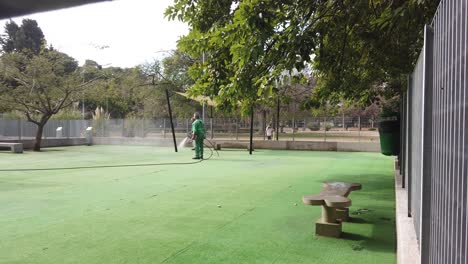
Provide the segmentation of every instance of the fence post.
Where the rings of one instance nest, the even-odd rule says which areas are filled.
[[[125,135],[125,119],[122,119],[122,137],[126,136]]]
[[[20,118],[19,117],[17,126],[18,132],[18,139],[21,140],[22,138],[22,122]]]
[[[325,114],[324,121],[324,132],[325,130],[324,137],[324,142],[326,142],[327,134],[327,118]]]
[[[279,139],[280,127],[279,129],[280,123],[280,98],[278,95],[277,104],[277,108],[276,125],[276,141],[280,140]]]
[[[292,127],[293,141],[295,141],[295,119],[293,116]]]
[[[432,140],[433,134],[432,130],[433,120],[432,106],[433,98],[433,78],[433,31],[431,27],[425,25],[425,43],[423,48],[425,64],[424,70],[423,91],[424,94],[422,99],[423,101],[423,143],[422,173],[421,196],[421,212],[420,216],[421,222],[420,241],[421,263],[430,263],[431,225],[431,219],[432,179]]]
[[[252,155],[253,149],[253,135],[254,119],[254,107],[253,104],[251,108],[250,123],[250,141],[249,150],[249,154]]]
[[[214,135],[213,123],[213,119],[211,116],[210,120],[211,130],[211,138],[212,140],[214,136],[213,133]]]
[[[413,90],[412,79],[413,79],[412,75],[409,75],[408,80],[408,110],[407,108],[408,114],[408,131],[407,131],[409,139],[407,143],[408,163],[407,165],[408,171],[406,179],[407,193],[407,216],[409,217],[413,216],[411,214],[412,188],[411,179],[413,175],[412,174],[413,161],[412,146],[412,141],[413,127],[412,123],[413,115],[412,110],[413,112],[414,107],[412,103],[413,97]]]
[[[189,130],[189,119],[186,119],[186,132],[188,136]]]
[[[236,140],[238,140],[238,120],[236,117],[235,121],[236,135]]]
[[[342,131],[343,131],[347,130],[345,128],[345,121],[344,106],[344,102],[342,102]]]
[[[358,142],[361,142],[361,117],[359,114],[358,119]]]
[[[166,120],[167,119],[163,118],[163,138],[166,138]]]
[[[47,124],[43,126],[43,139],[46,139],[47,137]]]
[[[70,138],[71,128],[71,120],[67,120],[67,138]]]

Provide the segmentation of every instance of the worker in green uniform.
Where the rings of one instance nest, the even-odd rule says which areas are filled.
[[[203,147],[205,136],[205,127],[203,122],[200,118],[200,113],[196,112],[193,117],[194,121],[192,124],[192,139],[195,143],[195,157],[192,159],[203,159]]]

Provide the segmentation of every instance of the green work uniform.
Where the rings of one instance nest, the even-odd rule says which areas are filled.
[[[205,138],[205,127],[203,121],[199,119],[196,119],[192,124],[192,132],[195,136],[196,134],[195,143],[195,158],[199,158],[203,159],[203,142]]]

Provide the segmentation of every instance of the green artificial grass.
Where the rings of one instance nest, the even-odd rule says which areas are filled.
[[[226,150],[210,160],[191,165],[181,165],[42,171],[0,172],[0,263],[101,263],[334,263],[395,263],[395,208],[392,159],[376,153],[303,152],[258,150],[250,157],[246,151]],[[0,151],[0,169],[111,165],[163,162],[182,162],[191,161],[192,152],[187,149],[175,154],[172,148],[115,146],[46,148],[41,153],[27,152],[19,155]],[[362,209],[360,214],[352,214],[353,222],[343,224],[343,238],[337,239],[314,236],[314,224],[321,214],[320,207],[302,205],[301,196],[320,192],[322,182],[329,180],[361,182],[364,189],[350,193],[353,204],[349,211],[355,213]]]

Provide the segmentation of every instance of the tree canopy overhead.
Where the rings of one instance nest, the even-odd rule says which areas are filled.
[[[179,40],[179,48],[193,57],[205,57],[204,63],[195,63],[190,70],[191,77],[196,81],[191,90],[193,94],[210,96],[222,103],[235,104],[240,101],[244,107],[249,106],[256,101],[268,98],[275,93],[275,82],[283,71],[301,70],[308,64],[313,64],[314,73],[318,78],[318,88],[315,96],[326,98],[338,97],[369,102],[382,90],[391,94],[398,94],[402,88],[402,75],[411,72],[422,44],[424,24],[429,22],[438,5],[438,1],[411,0],[319,0],[315,1],[303,0],[221,0],[175,0],[174,4],[166,10],[166,16],[170,19],[178,19],[189,24],[190,33]]]

